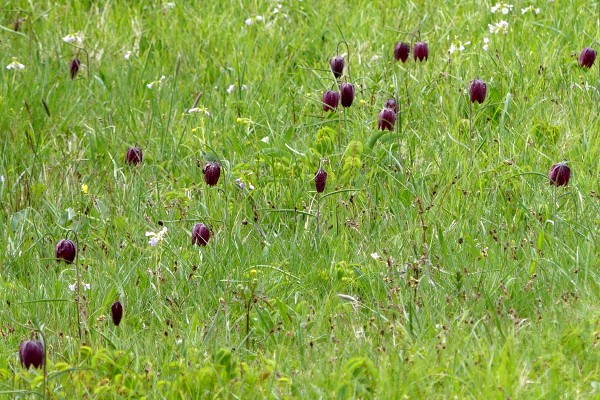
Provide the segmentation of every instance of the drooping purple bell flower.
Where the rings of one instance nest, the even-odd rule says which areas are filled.
[[[56,244],[55,249],[55,257],[58,261],[62,260],[69,264],[73,262],[76,256],[76,247],[73,241],[66,239],[62,239]]]
[[[111,314],[112,320],[115,326],[119,325],[122,319],[123,315],[123,308],[122,304],[118,301],[111,306]]]
[[[343,107],[350,107],[352,104],[354,99],[355,93],[354,87],[351,83],[344,82],[340,85],[341,103]]]
[[[71,61],[70,66],[70,76],[72,80],[75,78],[80,68],[80,60],[77,58],[75,58]]]
[[[478,102],[479,104],[483,103],[486,97],[487,91],[487,87],[484,81],[479,79],[471,81],[469,88],[470,99],[472,103]]]
[[[396,120],[396,113],[392,109],[388,108],[383,108],[380,112],[378,116],[378,128],[381,130],[386,130],[393,131]]]
[[[418,42],[414,44],[413,53],[414,59],[416,62],[418,58],[419,61],[423,61],[423,60],[427,61],[428,59],[429,52],[428,48],[428,44],[425,42]]]
[[[330,68],[335,78],[338,79],[342,76],[345,62],[344,63],[344,58],[340,56],[332,57],[329,63],[330,64]]]
[[[597,54],[595,50],[591,48],[587,47],[582,50],[582,51],[579,56],[578,60],[579,64],[581,67],[590,68],[593,66]]]
[[[35,368],[39,368],[43,366],[44,362],[44,347],[40,341],[36,340],[28,340],[21,343],[19,349],[19,355],[20,361],[23,367],[28,368],[31,366]]]
[[[323,105],[323,111],[334,111],[337,109],[340,99],[340,95],[338,92],[329,90],[324,93],[322,101]]]
[[[570,179],[571,173],[570,169],[564,161],[559,163],[552,166],[549,172],[550,185],[561,186],[567,185]]]
[[[410,46],[408,43],[402,42],[397,42],[394,48],[394,57],[396,61],[402,61],[404,64],[408,58],[410,51]]]
[[[210,232],[207,226],[203,223],[199,223],[194,226],[192,233],[192,245],[205,246],[208,242],[210,238]]]
[[[141,148],[137,147],[131,147],[127,149],[126,158],[126,162],[131,165],[137,165],[143,162],[143,153]]]
[[[203,170],[204,178],[205,182],[210,186],[214,186],[217,184],[220,177],[221,168],[219,163],[215,162],[208,162]]]
[[[316,172],[314,179],[316,190],[318,193],[322,193],[324,191],[326,184],[327,174],[325,170],[321,168]]]

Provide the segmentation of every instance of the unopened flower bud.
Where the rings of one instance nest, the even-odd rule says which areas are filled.
[[[75,78],[80,68],[80,60],[77,58],[75,58],[71,61],[70,66],[70,76],[72,80]]]
[[[43,366],[44,362],[44,348],[41,342],[37,340],[28,340],[21,343],[19,350],[19,355],[20,361],[23,367],[28,368],[32,366],[35,368],[39,368]]]
[[[214,186],[217,184],[220,177],[221,168],[219,163],[215,162],[208,162],[203,170],[204,178],[205,182],[210,186]]]
[[[327,175],[326,171],[321,168],[316,172],[314,179],[316,190],[318,193],[322,193],[324,191],[326,184]]]
[[[469,90],[470,99],[472,103],[477,102],[480,104],[484,102],[487,92],[487,87],[484,81],[479,79],[471,81],[470,85]]]
[[[192,233],[192,245],[205,246],[210,238],[210,232],[208,228],[205,224],[199,223],[194,226]]]
[[[122,304],[118,301],[113,304],[111,308],[111,312],[112,320],[115,326],[117,326],[120,324],[123,314],[123,308]]]
[[[323,104],[323,110],[326,111],[334,111],[337,109],[339,102],[340,98],[340,94],[339,93],[334,91],[329,90],[324,93],[322,102]]]
[[[570,169],[565,162],[560,162],[560,163],[553,165],[549,172],[550,185],[561,186],[567,185],[570,179],[571,173]]]
[[[76,248],[75,243],[68,239],[62,239],[56,244],[55,249],[55,257],[58,261],[63,260],[69,264],[73,262],[76,256]]]
[[[396,61],[400,61],[401,60],[404,64],[408,58],[410,51],[410,46],[408,43],[402,42],[397,42],[394,48],[394,57]]]
[[[351,83],[344,82],[340,85],[341,103],[343,107],[349,107],[352,105],[354,98],[355,92],[354,87]]]
[[[336,56],[331,59],[329,63],[330,63],[330,68],[335,78],[337,79],[341,77],[343,73],[344,65],[344,58],[340,56]]]

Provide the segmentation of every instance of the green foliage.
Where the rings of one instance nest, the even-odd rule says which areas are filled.
[[[0,398],[36,398],[43,394],[52,399],[345,398],[597,398],[600,394],[599,328],[600,268],[599,61],[589,70],[577,66],[577,54],[585,45],[598,49],[598,2],[515,2],[507,13],[476,2],[409,2],[395,8],[383,1],[313,2],[296,0],[235,2],[8,0],[0,8],[0,106],[0,300]],[[354,105],[324,113],[321,102],[323,91],[338,89],[327,61],[338,52],[346,61],[343,79],[356,85]],[[24,370],[18,360],[19,342],[43,334],[48,349],[46,370]],[[391,52],[396,41],[428,41],[430,52],[428,62],[395,62]],[[377,130],[377,115],[389,97],[397,98],[400,108],[394,132]],[[63,237],[77,242],[78,262],[70,264],[55,261],[54,246]],[[550,165],[565,159],[573,172],[568,187],[549,186]],[[486,81],[489,93],[483,104],[470,104],[466,90],[474,77]],[[221,177],[215,187],[206,186],[201,168],[210,160],[222,163]],[[199,221],[208,225],[212,234],[207,246],[192,246],[190,232]],[[124,154],[129,146],[141,146],[145,158],[139,166],[127,165]],[[314,175],[321,164],[328,174],[325,193],[315,195]],[[120,326],[112,324],[111,305],[117,300],[125,306]],[[71,80],[69,65],[75,56],[81,60],[80,72]],[[502,20],[509,22],[506,34],[489,31]],[[81,43],[64,41],[69,33],[81,38]],[[15,60],[25,68],[6,69]]]

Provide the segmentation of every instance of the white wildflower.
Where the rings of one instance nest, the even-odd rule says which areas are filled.
[[[152,89],[156,86],[163,86],[161,85],[165,82],[166,78],[164,75],[162,75],[159,80],[151,82],[146,85],[148,89]]]
[[[232,84],[228,87],[227,92],[229,94],[230,94],[234,91],[235,87],[236,86]]]
[[[381,258],[379,254],[376,252],[372,253],[369,255],[375,260],[379,260]]]
[[[525,8],[522,8],[521,10],[522,14],[525,14],[529,12],[535,12],[533,13],[538,14],[540,13],[540,9],[538,8],[534,8],[534,6],[529,6]]]
[[[489,45],[490,39],[486,37],[484,37],[483,40],[483,45],[482,47],[484,51],[487,51],[489,47]]]
[[[4,183],[5,182],[5,178],[4,175],[0,175],[0,183]]]
[[[253,21],[252,18],[247,18],[245,21],[245,25],[249,26],[252,25]]]
[[[451,44],[450,49],[447,51],[451,54],[452,54],[457,51],[461,52],[465,50],[465,46],[469,45],[472,43],[469,41],[464,43],[460,41],[456,41],[452,43]]]
[[[129,61],[132,54],[132,51],[126,51],[124,54],[124,59],[128,61]]]
[[[495,34],[502,33],[506,34],[508,33],[509,25],[507,21],[503,20],[495,24],[488,24],[489,29],[491,33]]]
[[[7,70],[16,70],[14,71],[22,70],[26,67],[15,59],[17,58],[13,58],[13,61],[9,64],[6,67]]]
[[[176,4],[173,2],[168,2],[164,4],[164,8],[167,9],[171,9],[175,8]]]
[[[69,34],[62,38],[63,41],[67,43],[72,43],[81,46],[83,41],[83,38],[80,33],[72,33],[74,34]]]
[[[512,4],[504,3],[496,3],[495,6],[491,7],[491,13],[495,13],[499,11],[503,14],[505,15],[509,13],[513,9],[513,5]]]
[[[208,110],[204,107],[195,107],[188,110],[188,114],[200,113],[204,113],[206,116],[210,116],[210,114]]]
[[[69,285],[69,290],[71,291],[75,291],[77,287],[77,283],[72,283],[74,284]],[[83,283],[83,290],[89,290],[91,287],[92,286],[88,283]]]
[[[167,232],[167,228],[165,225],[161,230],[161,231],[155,233],[150,231],[146,232],[146,237],[150,237],[149,244],[149,245],[154,247],[155,246],[161,241],[166,234]]]
[[[264,16],[258,15],[256,16],[256,20],[260,22],[263,21],[264,18],[262,17]]]

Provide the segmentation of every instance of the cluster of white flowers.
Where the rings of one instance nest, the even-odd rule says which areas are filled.
[[[489,45],[490,39],[486,37],[483,38],[483,42],[482,49],[485,51],[487,51],[489,47]]]
[[[77,287],[77,283],[72,283],[74,284],[69,285],[69,290],[71,291],[75,291]],[[89,290],[91,287],[89,283],[83,283],[83,290]]]
[[[83,41],[83,37],[79,32],[77,33],[73,33],[69,34],[62,38],[63,42],[75,44],[79,46],[81,46]]]
[[[513,5],[506,3],[496,3],[496,5],[491,7],[491,13],[495,13],[499,11],[503,14],[508,14],[513,9]]]
[[[264,20],[264,18],[260,15],[258,15],[254,17],[250,17],[245,20],[245,25],[249,26],[253,24],[255,22],[260,22]]]
[[[164,226],[161,231],[154,233],[156,232],[149,232],[151,231],[146,232],[146,237],[150,237],[149,244],[151,246],[156,246],[163,238],[166,234],[167,232],[167,228],[168,227]]]
[[[166,78],[164,75],[162,76],[161,76],[159,80],[151,82],[146,85],[148,89],[153,89],[156,85],[161,86],[165,82]]]
[[[9,70],[16,70],[14,71],[22,70],[26,67],[25,66],[19,62],[18,62],[16,58],[13,58],[11,63],[6,66],[6,69]]]
[[[455,53],[457,51],[461,52],[465,50],[465,46],[471,45],[471,41],[468,41],[464,43],[460,41],[454,40],[456,41],[452,42],[450,47],[448,51],[450,55],[451,54]]]
[[[540,9],[538,8],[534,8],[534,6],[529,6],[525,8],[522,8],[520,13],[525,14],[529,12],[535,12],[533,13],[538,14],[540,13]]]
[[[232,84],[227,88],[227,93],[230,94],[235,90],[236,85]],[[247,89],[247,87],[246,85],[242,85],[241,88],[243,90]]]
[[[508,33],[509,25],[507,21],[503,20],[495,24],[488,24],[488,26],[490,33],[496,34],[501,33],[506,34]]]
[[[210,114],[208,110],[204,107],[200,106],[202,107],[195,107],[188,110],[188,114],[192,114],[196,113],[198,114],[203,113],[207,116],[210,116]]]

